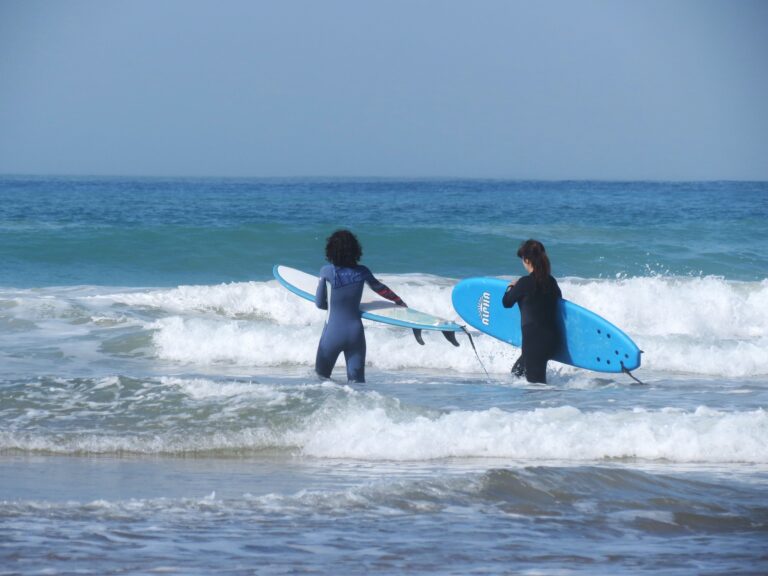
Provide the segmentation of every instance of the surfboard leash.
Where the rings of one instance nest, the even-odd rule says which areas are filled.
[[[461,326],[462,331],[467,335],[478,362],[483,370],[488,380],[490,380],[490,375],[487,370],[482,361],[477,350],[472,337],[466,326]],[[633,380],[638,384],[643,385],[648,385],[636,377],[624,366],[623,362],[620,362],[622,373],[626,374]]]
[[[461,328],[468,337],[471,345],[476,357],[488,380],[492,379],[491,378],[488,372],[479,356],[472,337],[470,333],[465,326],[461,326]]]
[[[646,385],[645,383],[641,381],[637,378],[624,366],[623,361],[619,361],[622,369],[622,373],[626,374],[636,382],[641,385]]]

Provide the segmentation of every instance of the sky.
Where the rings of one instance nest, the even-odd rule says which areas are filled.
[[[637,180],[768,180],[768,0],[547,0],[526,2],[511,0],[0,0],[0,174],[258,177],[432,177]]]

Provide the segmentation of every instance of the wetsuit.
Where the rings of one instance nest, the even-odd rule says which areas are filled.
[[[505,292],[502,302],[505,308],[511,308],[515,303],[519,304],[521,315],[522,343],[522,356],[526,377],[529,382],[546,383],[546,363],[555,353],[560,343],[560,332],[558,320],[558,303],[562,295],[556,280],[551,275],[541,288],[537,286],[534,274],[522,278]]]
[[[325,265],[320,272],[320,277],[315,297],[315,302],[318,308],[328,310],[328,315],[317,350],[315,369],[318,375],[329,379],[340,352],[344,352],[347,369],[348,381],[365,382],[365,373],[366,341],[359,308],[365,283],[382,296],[399,304],[403,304],[402,300],[385,285],[376,279],[367,267],[360,265],[353,267],[336,267],[332,265]],[[330,298],[327,292],[330,286]]]

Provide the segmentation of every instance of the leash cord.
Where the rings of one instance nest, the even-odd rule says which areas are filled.
[[[470,333],[465,326],[461,326],[462,329],[468,337],[471,345],[476,357],[488,380],[490,380],[490,376],[479,355],[476,348],[472,337]]]

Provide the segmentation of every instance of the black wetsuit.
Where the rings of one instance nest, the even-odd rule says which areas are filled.
[[[558,320],[558,303],[562,296],[561,291],[554,277],[550,276],[542,287],[538,287],[534,276],[531,274],[522,278],[505,292],[502,303],[508,309],[516,304],[520,306],[522,338],[522,357],[524,364],[526,377],[529,382],[546,383],[546,363],[553,355],[560,344],[560,332]]]
[[[376,279],[367,267],[360,265],[352,267],[339,267],[327,265],[321,269],[315,297],[315,302],[318,307],[329,311],[317,351],[315,370],[322,377],[329,378],[340,353],[344,351],[348,381],[363,383],[365,378],[366,340],[361,318],[360,303],[365,283],[382,296],[399,304],[403,303],[401,299],[385,285]]]

